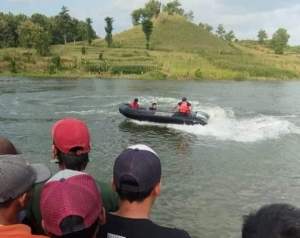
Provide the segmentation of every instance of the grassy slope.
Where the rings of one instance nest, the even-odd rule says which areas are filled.
[[[88,46],[83,42],[75,44],[59,45],[52,47],[52,53],[61,56],[63,64],[63,70],[58,71],[54,76],[86,76],[119,77],[111,73],[115,67],[148,67],[156,71],[138,75],[122,75],[122,77],[139,78],[164,78],[164,75],[170,78],[185,79],[226,79],[279,78],[283,79],[300,77],[300,58],[296,51],[291,47],[283,57],[276,55],[269,49],[252,42],[245,42],[230,45],[226,42],[203,30],[179,16],[167,16],[163,15],[154,20],[154,30],[151,39],[151,51],[144,50],[145,42],[140,25],[114,36],[114,43],[117,48],[107,48],[103,40],[95,40],[92,46]],[[48,75],[48,69],[50,57],[39,57],[33,50],[17,49],[1,49],[0,54],[0,73],[9,75],[10,63],[9,58],[15,57],[19,73],[31,75]],[[86,68],[86,62],[96,67],[105,64],[109,66],[109,71],[99,73]],[[81,52],[82,45],[87,48],[87,54],[83,56]],[[102,59],[98,59],[100,54],[104,55]],[[33,55],[28,56],[28,52]]]

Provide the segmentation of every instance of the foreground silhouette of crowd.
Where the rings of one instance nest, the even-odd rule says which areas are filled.
[[[161,190],[161,164],[158,154],[150,147],[140,144],[130,146],[120,153],[115,160],[113,169],[112,186],[96,180],[90,175],[84,171],[89,161],[89,153],[91,149],[90,135],[87,125],[82,121],[75,118],[64,118],[54,124],[51,131],[52,141],[52,160],[57,163],[59,171],[52,175],[47,167],[42,164],[29,164],[30,158],[25,158],[8,139],[0,137],[0,238],[58,237],[69,238],[160,238],[187,238],[191,236],[185,231],[180,229],[163,227],[150,220],[151,209]],[[288,204],[271,204],[262,207],[256,211],[245,216],[241,232],[242,238],[300,238],[300,209]]]

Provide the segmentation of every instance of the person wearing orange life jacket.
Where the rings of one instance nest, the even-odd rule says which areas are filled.
[[[181,102],[178,103],[177,108],[179,113],[185,115],[189,115],[191,112],[192,108],[191,103],[188,102],[186,97],[183,97]]]
[[[130,104],[131,109],[139,109],[138,98],[135,98]]]

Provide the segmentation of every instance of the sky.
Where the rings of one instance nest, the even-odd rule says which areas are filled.
[[[227,31],[233,30],[238,39],[256,39],[258,30],[263,29],[267,31],[269,38],[280,27],[286,28],[290,36],[289,44],[294,45],[300,45],[300,0],[181,0],[183,8],[187,11],[192,10],[194,13],[194,24],[201,22],[211,24],[215,29],[218,24],[223,24]],[[35,13],[41,13],[50,16],[56,15],[60,10],[63,5],[69,9],[72,16],[84,20],[88,17],[92,18],[94,28],[100,37],[104,37],[104,18],[109,16],[114,18],[114,32],[120,32],[129,28],[132,26],[130,14],[135,9],[143,7],[147,0],[51,0],[0,0],[0,11],[4,12],[21,13],[28,15]],[[162,4],[168,2],[168,0],[161,0]]]

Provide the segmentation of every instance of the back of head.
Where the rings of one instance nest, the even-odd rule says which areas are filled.
[[[182,97],[182,101],[187,101],[187,98],[186,97]]]
[[[134,102],[138,102],[138,98],[136,98],[135,97]]]
[[[300,210],[292,205],[286,204],[272,204],[261,207],[257,212],[250,214],[244,218],[244,223],[242,229],[242,238],[300,238]]]
[[[140,202],[150,195],[151,192],[154,188],[160,181],[161,177],[161,166],[159,158],[155,151],[154,151],[149,147],[145,145],[138,144],[129,147],[125,150],[116,158],[113,170],[114,183],[116,187],[117,192],[121,200],[126,200],[130,202]]]
[[[102,210],[102,200],[96,184],[93,178],[89,175],[82,172],[67,169],[59,172],[52,177],[44,186],[41,195],[40,206],[43,223],[45,230],[53,237],[93,237],[99,224],[99,218],[101,218]]]
[[[65,168],[69,169],[78,170],[84,170],[89,160],[88,158],[88,154],[90,151],[90,134],[87,125],[82,121],[78,119],[74,118],[65,118],[58,121],[53,125],[52,130],[52,136],[53,144],[58,152],[56,154],[59,164],[63,164]]]
[[[18,152],[14,145],[6,138],[2,137],[0,137],[0,155],[4,155],[9,154],[14,155],[18,154]]]

